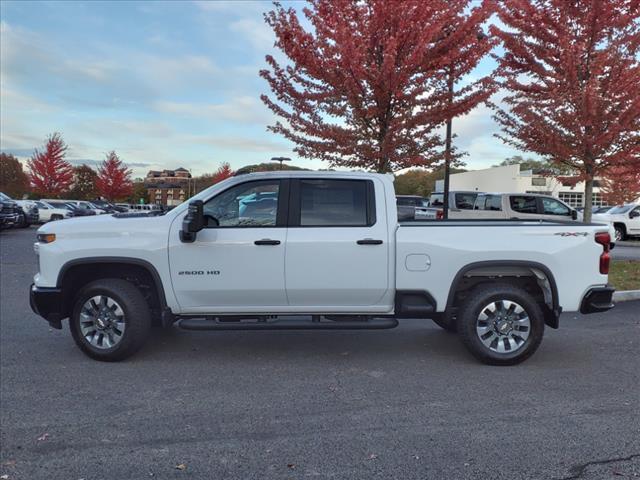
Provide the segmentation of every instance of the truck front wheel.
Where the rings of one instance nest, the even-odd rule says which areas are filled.
[[[104,361],[119,361],[133,355],[144,343],[149,335],[151,320],[149,307],[140,291],[130,282],[120,279],[102,279],[89,283],[76,297],[70,323],[71,333],[78,347],[91,358]]]
[[[495,365],[514,365],[527,359],[535,352],[542,340],[544,331],[544,318],[542,310],[533,297],[522,289],[505,284],[490,284],[477,287],[468,297],[457,316],[457,327],[461,340],[474,356],[484,363]]]

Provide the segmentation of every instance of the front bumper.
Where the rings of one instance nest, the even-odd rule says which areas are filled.
[[[19,218],[19,214],[3,214],[0,218],[0,224],[3,225],[12,225],[17,223]]]
[[[607,311],[614,307],[612,299],[615,289],[612,287],[606,286],[608,287],[599,287],[590,289],[583,298],[580,309],[580,312],[584,314],[594,313]]]
[[[54,288],[38,287],[32,284],[30,288],[30,305],[33,312],[47,320],[52,327],[58,329],[62,329],[61,321],[65,316],[63,313],[64,309],[63,294],[61,289]]]

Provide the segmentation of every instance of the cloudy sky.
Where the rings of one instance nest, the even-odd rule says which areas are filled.
[[[68,157],[72,162],[94,165],[102,160],[106,152],[115,149],[133,169],[135,177],[142,176],[150,169],[186,167],[196,174],[214,171],[221,162],[228,161],[235,168],[283,155],[292,157],[295,165],[321,169],[323,162],[296,158],[289,142],[265,130],[274,118],[258,97],[269,89],[258,75],[266,53],[274,53],[272,34],[261,15],[271,4],[259,1],[165,2],[53,2],[1,1],[1,49],[0,148],[24,160],[54,131],[60,131],[70,148]],[[491,135],[497,130],[486,108],[480,108],[453,123],[457,146],[470,154],[466,161],[470,169],[488,167],[516,153]],[[475,73],[479,75],[493,68],[492,60],[485,60]],[[298,10],[303,2],[290,2]]]

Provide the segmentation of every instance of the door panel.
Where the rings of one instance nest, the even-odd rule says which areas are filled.
[[[261,180],[236,184],[205,202],[204,213],[209,226],[198,233],[194,243],[183,243],[178,239],[183,217],[177,218],[172,225],[169,242],[169,261],[174,291],[182,310],[193,311],[223,312],[225,308],[240,311],[244,308],[269,307],[270,312],[287,305],[284,272],[284,256],[287,233],[285,216],[288,199],[288,181],[272,180]]]
[[[352,307],[374,306],[384,300],[389,287],[389,240],[385,212],[371,212],[372,205],[386,205],[381,187],[373,189],[373,181],[357,180],[303,180],[292,186],[292,215],[287,237],[285,268],[288,301],[291,306],[301,306]]]
[[[284,255],[286,240],[286,228],[212,228],[199,231],[195,243],[181,243],[177,237],[181,222],[175,221],[172,228],[169,253],[171,275],[175,293],[181,307],[209,307],[211,312],[216,312],[216,307],[287,306],[284,277]],[[256,245],[255,241],[266,239],[280,241],[279,245]]]

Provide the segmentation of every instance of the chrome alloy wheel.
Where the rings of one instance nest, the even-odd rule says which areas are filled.
[[[498,300],[487,305],[481,310],[476,322],[476,331],[479,338],[485,346],[494,352],[503,354],[515,352],[523,346],[530,335],[531,327],[531,323],[528,315],[522,306],[512,301],[506,300]]]
[[[120,305],[113,299],[105,295],[101,295],[92,297],[84,303],[80,312],[80,329],[83,336],[92,346],[101,349],[108,349],[113,347],[121,341],[126,327],[124,312]]]

